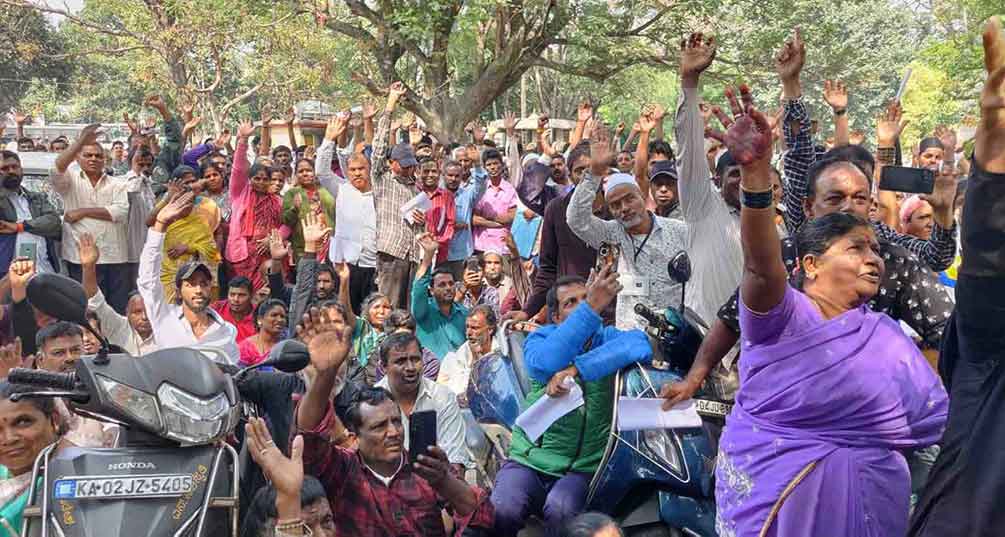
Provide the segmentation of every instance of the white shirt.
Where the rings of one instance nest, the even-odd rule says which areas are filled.
[[[646,327],[646,322],[640,322],[634,311],[635,305],[641,303],[658,313],[669,307],[679,307],[681,298],[681,285],[670,278],[667,269],[669,261],[679,252],[685,250],[687,238],[687,226],[683,221],[655,216],[649,237],[630,235],[618,221],[604,221],[593,214],[592,205],[601,180],[588,173],[574,191],[567,209],[567,220],[570,228],[581,240],[598,250],[602,242],[618,244],[621,249],[618,265],[619,281],[624,287],[618,296],[616,311],[616,327],[625,330]]]
[[[700,96],[695,88],[684,88],[676,115],[675,132],[679,147],[678,165],[680,206],[684,219],[688,226],[687,246],[693,269],[693,276],[688,285],[687,304],[710,326],[715,319],[719,308],[729,300],[739,285],[743,270],[743,254],[740,239],[739,213],[727,205],[719,193],[713,190],[704,147],[704,122],[699,109]]]
[[[88,309],[94,311],[100,321],[102,332],[110,344],[118,346],[133,356],[141,356],[154,351],[158,349],[153,335],[144,340],[130,324],[127,317],[119,314],[112,307],[108,305],[100,288],[95,295],[88,300]]]
[[[85,218],[73,223],[63,222],[62,259],[79,265],[80,259],[76,241],[80,233],[89,232],[95,237],[100,253],[100,264],[128,263],[127,248],[127,222],[129,206],[126,181],[121,178],[103,175],[96,185],[92,185],[90,180],[76,163],[72,163],[64,174],[53,169],[51,176],[54,189],[62,198],[65,212],[82,208],[105,208],[111,214],[112,222],[93,218]]]
[[[413,412],[432,410],[436,412],[437,418],[437,446],[445,452],[450,463],[463,465],[469,467],[474,465],[468,455],[465,438],[465,425],[458,406],[456,396],[450,389],[427,378],[420,377],[419,391],[413,408]],[[409,417],[402,411],[401,415],[404,431],[404,448],[409,450]],[[389,378],[386,376],[374,385],[390,391]]]
[[[449,353],[442,360],[436,382],[447,387],[457,395],[466,393],[473,365],[477,358],[472,355],[469,341],[465,341],[457,350]],[[489,353],[502,351],[497,332],[491,339],[491,349]]]
[[[207,306],[206,313],[215,321],[200,338],[196,337],[189,322],[185,319],[182,306],[166,302],[163,287],[160,279],[163,245],[165,234],[150,228],[141,254],[137,282],[139,292],[144,299],[146,312],[152,325],[156,348],[190,347],[196,345],[219,348],[226,355],[232,365],[237,365],[240,354],[236,343],[237,329],[233,325],[221,318],[217,312]],[[216,359],[216,355],[206,354],[212,359]]]
[[[39,273],[50,273],[55,272],[49,261],[45,238],[28,232],[24,232],[16,234],[15,252],[19,251],[21,245],[27,243],[34,243],[36,246],[36,271]],[[17,223],[22,223],[31,219],[30,206],[28,201],[22,194],[11,194],[10,198],[17,215]]]
[[[335,262],[344,261],[362,267],[375,268],[377,259],[377,234],[376,213],[373,192],[361,192],[343,177],[337,175],[331,171],[331,164],[336,147],[334,142],[326,140],[316,154],[315,165],[319,182],[335,199],[335,208],[336,222],[329,248],[329,259]]]

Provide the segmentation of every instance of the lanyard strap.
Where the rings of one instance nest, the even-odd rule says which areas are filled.
[[[637,263],[639,257],[652,234],[655,228],[655,218],[651,212],[647,214],[649,214],[651,220],[651,224],[650,229],[644,238],[639,246],[635,248],[634,257],[634,261]],[[629,238],[634,246],[635,242],[633,236],[629,233]]]

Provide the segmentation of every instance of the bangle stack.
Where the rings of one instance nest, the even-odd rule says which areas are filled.
[[[741,187],[740,192],[740,202],[743,207],[751,209],[764,209],[771,208],[773,204],[773,193],[771,189],[760,191],[753,191],[747,190]]]
[[[894,165],[896,158],[896,151],[894,147],[877,147],[877,161],[884,164],[889,165]]]

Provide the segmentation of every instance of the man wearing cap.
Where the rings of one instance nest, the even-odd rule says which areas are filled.
[[[417,161],[411,146],[406,143],[396,145],[387,157],[386,148],[389,141],[390,120],[399,100],[407,91],[399,81],[390,86],[384,112],[380,115],[374,137],[372,168],[373,192],[376,211],[377,237],[377,280],[378,290],[388,296],[393,308],[407,308],[411,280],[414,276],[421,253],[415,242],[416,235],[422,232],[425,226],[425,219],[420,210],[410,221],[403,220],[400,208],[417,195],[419,191],[415,183],[414,174]]]
[[[677,173],[675,163],[671,160],[661,160],[651,163],[649,176],[651,196],[655,204],[654,212],[658,215],[666,218],[683,219],[679,201]]]
[[[619,246],[621,251],[617,269],[623,289],[618,296],[615,319],[618,329],[640,328],[634,309],[636,304],[642,304],[656,311],[681,304],[681,285],[670,278],[666,268],[671,258],[686,247],[687,226],[681,221],[658,216],[646,209],[646,203],[641,189],[632,175],[619,172],[609,174],[614,156],[609,144],[610,133],[605,129],[599,129],[591,143],[591,170],[573,192],[567,211],[568,225],[577,236],[598,251],[602,243],[612,243]],[[614,217],[614,221],[605,221],[593,214],[594,200],[603,180],[607,206]]]
[[[177,303],[166,303],[160,276],[165,234],[169,225],[183,216],[190,209],[195,195],[187,191],[167,204],[157,215],[156,220],[149,231],[140,259],[138,285],[153,332],[157,349],[198,345],[212,347],[224,352],[230,364],[237,364],[239,357],[236,341],[237,329],[211,308],[213,272],[209,266],[195,258],[180,266],[175,278]],[[209,358],[219,361],[220,357],[212,353]]]

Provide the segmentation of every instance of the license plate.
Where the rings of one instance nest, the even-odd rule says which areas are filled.
[[[129,476],[92,478],[88,477],[74,477],[57,480],[54,485],[54,498],[59,499],[112,499],[135,498],[172,497],[184,495],[192,490],[193,483],[191,475],[174,474],[166,475]]]
[[[702,415],[723,418],[727,416],[731,410],[733,405],[721,402],[701,399],[694,399],[697,412]]]

